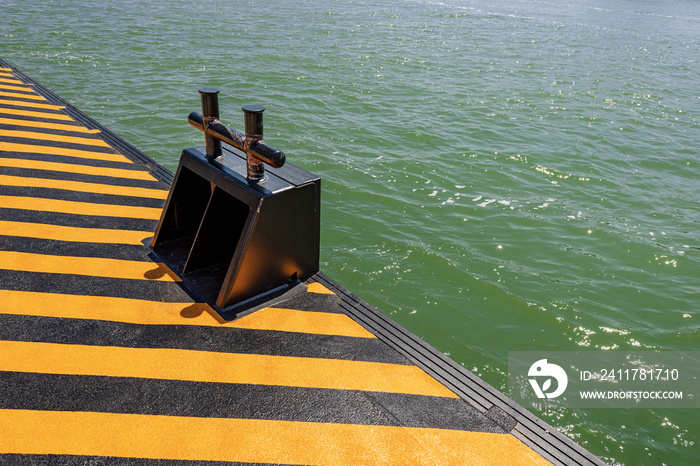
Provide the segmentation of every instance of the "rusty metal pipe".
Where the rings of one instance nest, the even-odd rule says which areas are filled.
[[[206,155],[211,158],[215,159],[221,157],[223,154],[220,140],[208,134],[206,130],[211,124],[219,121],[219,109],[218,96],[219,90],[215,88],[203,88],[199,90],[201,96],[202,110],[203,119],[202,120],[205,136]]]
[[[260,182],[265,179],[265,169],[263,161],[257,158],[252,151],[252,146],[257,143],[262,143],[263,139],[263,117],[264,107],[257,105],[247,105],[241,108],[244,112],[245,130],[245,143],[244,148],[247,158],[247,179]]]

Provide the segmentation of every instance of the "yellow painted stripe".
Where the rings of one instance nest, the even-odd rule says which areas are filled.
[[[442,429],[246,419],[233,419],[90,412],[40,411],[1,409],[0,414],[0,452],[15,454],[39,454],[141,458],[184,461],[190,460],[230,462],[351,466],[381,464],[389,466],[450,464],[457,465],[481,465],[542,466],[550,464],[512,435]]]
[[[9,143],[0,141],[0,151],[54,155],[79,158],[85,158],[93,160],[120,162],[130,162],[130,159],[123,155],[118,153],[109,153],[89,151],[66,148],[49,146]]]
[[[48,104],[42,104],[30,102],[26,102],[10,100],[4,100],[0,99],[0,105],[8,105],[15,106],[36,108],[40,109],[59,110],[65,108],[64,106],[60,106]]]
[[[345,314],[301,311],[292,309],[274,308],[265,308],[254,313],[244,317],[232,323],[234,327],[261,330],[271,330],[329,335],[338,335],[351,337],[374,338],[376,337]]]
[[[5,83],[9,83],[22,85],[26,85],[26,84],[16,79],[11,75],[2,75],[4,76],[0,77],[0,82]]]
[[[6,167],[41,170],[101,176],[150,181],[156,180],[148,171],[122,169],[112,168],[96,167],[85,165],[54,162],[39,161],[23,159],[5,158],[0,157],[0,167]]]
[[[153,232],[143,231],[121,230],[74,227],[37,223],[2,221],[0,219],[0,235],[21,237],[28,238],[36,238],[63,241],[96,243],[107,244],[122,244],[141,245],[143,240],[153,235]]]
[[[4,175],[0,175],[0,185],[22,187],[32,187],[58,189],[71,191],[137,197],[141,198],[166,199],[169,191],[155,189],[134,187],[120,186],[81,182],[62,180],[23,177]]]
[[[316,282],[307,285],[307,291],[312,293],[325,294],[334,294],[333,292],[326,287],[320,283]]]
[[[287,386],[386,392],[457,398],[454,394],[416,366],[359,361],[248,354],[224,353],[178,349],[110,347],[7,341],[0,341],[0,371],[126,377],[223,383]]]
[[[0,72],[0,76],[3,76],[14,77],[14,75],[10,73],[9,74],[10,69],[4,68],[0,68],[0,71],[4,71],[2,72]],[[5,71],[9,72],[7,73],[3,72]]]
[[[60,113],[56,113],[38,112],[6,108],[0,107],[0,113],[21,116],[26,116],[30,117],[50,119],[66,121],[75,121],[68,115]]]
[[[129,279],[140,279],[160,281],[181,281],[178,277],[163,264],[149,261],[135,261],[89,257],[59,256],[9,251],[0,251],[0,269],[44,273],[81,275]]]
[[[0,290],[0,313],[9,314],[97,320],[148,325],[177,325],[220,326],[225,322],[209,305],[202,303],[173,303],[150,301],[128,298],[74,295],[22,291]]]
[[[14,85],[0,84],[0,89],[12,90],[19,91],[33,92],[32,88],[30,87],[25,87],[29,85],[25,84],[19,85]]]
[[[0,91],[0,97],[6,97],[23,98],[27,99],[34,100],[46,101],[47,100],[43,97],[37,94],[28,94],[9,92]]]
[[[53,199],[15,196],[0,196],[0,208],[19,209],[84,215],[131,218],[158,220],[161,214],[161,208],[140,207],[106,204],[88,203]]]
[[[4,67],[0,67],[0,71],[5,71],[10,72],[13,70],[10,68]]]
[[[98,129],[88,129],[83,126],[43,122],[28,120],[22,120],[6,118],[0,118],[0,124],[48,129],[82,133],[89,133],[93,134],[102,132]]]
[[[320,312],[307,312],[290,309],[264,308],[252,314],[232,322],[224,321],[209,305],[202,303],[166,303],[123,298],[68,295],[22,291],[0,290],[0,313],[65,318],[98,320],[146,325],[188,325],[239,328],[259,330],[266,330],[370,338],[374,337],[346,315]]]
[[[30,131],[4,130],[0,128],[0,137],[4,137],[28,139],[32,139],[45,141],[49,141],[70,143],[106,147],[110,147],[104,140],[97,138],[89,138],[69,136],[46,133]],[[32,147],[45,147],[43,146],[29,146]]]

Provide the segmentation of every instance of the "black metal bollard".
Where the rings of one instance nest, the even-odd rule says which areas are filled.
[[[320,204],[320,178],[292,164],[287,164],[284,152],[269,146],[263,141],[263,107],[259,105],[244,105],[245,132],[240,132],[219,122],[218,89],[204,87],[200,91],[203,113],[193,112],[188,116],[189,123],[205,133],[205,148],[197,147],[184,150],[160,220],[151,244],[154,250],[170,268],[179,272],[187,287],[200,298],[220,310],[235,313],[291,289],[319,270]],[[266,174],[264,163],[274,167]]]

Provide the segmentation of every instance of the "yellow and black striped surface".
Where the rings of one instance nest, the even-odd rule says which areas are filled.
[[[0,464],[217,464],[222,462],[292,464],[547,464],[534,451],[349,317],[340,304],[341,298],[313,279],[304,293],[230,322],[189,295],[176,274],[158,262],[146,245],[155,228],[169,186],[152,173],[156,165],[132,159],[105,142],[100,132],[76,121],[60,102],[50,102],[14,69],[0,67]]]

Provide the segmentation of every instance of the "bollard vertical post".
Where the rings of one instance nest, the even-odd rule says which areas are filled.
[[[206,154],[208,158],[215,159],[222,157],[222,146],[220,140],[208,134],[207,129],[211,124],[219,121],[220,114],[218,98],[219,90],[215,88],[203,88],[199,90],[201,95],[203,122],[205,138]]]
[[[247,168],[247,177],[249,181],[258,182],[264,181],[265,173],[264,162],[253,155],[252,150],[253,145],[263,140],[263,117],[264,107],[259,105],[247,105],[241,108],[244,112],[245,128],[245,145],[244,150],[246,154]]]

